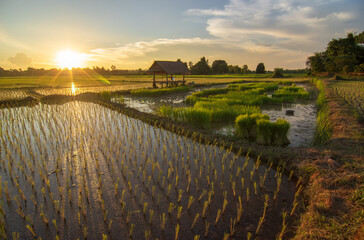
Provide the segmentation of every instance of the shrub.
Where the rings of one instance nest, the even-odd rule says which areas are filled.
[[[275,67],[274,72],[272,76],[272,78],[280,78],[284,77],[283,74],[283,68],[276,68]]]

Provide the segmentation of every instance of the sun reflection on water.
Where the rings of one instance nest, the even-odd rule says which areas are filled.
[[[78,88],[77,89],[72,81],[71,91],[72,95],[75,95],[76,93],[76,91]]]

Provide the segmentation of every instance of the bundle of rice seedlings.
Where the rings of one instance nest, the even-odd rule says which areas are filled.
[[[269,120],[269,116],[265,114],[250,114],[252,115],[244,114],[246,115],[241,115],[236,118],[236,131],[239,137],[240,136],[249,139],[249,138],[254,139],[256,138],[257,132],[256,134],[257,121],[260,119]]]

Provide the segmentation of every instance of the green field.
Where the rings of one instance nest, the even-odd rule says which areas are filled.
[[[55,88],[64,87],[71,87],[72,83],[77,87],[106,86],[115,85],[139,85],[142,87],[152,85],[153,75],[129,75],[107,76],[103,76],[94,74],[96,75],[72,76],[31,76],[9,77],[0,77],[0,89],[9,88],[36,88],[51,87]],[[238,81],[280,81],[284,80],[296,82],[305,81],[309,79],[299,75],[287,78],[269,78],[270,74],[229,74],[225,75],[190,75],[186,76],[186,82],[193,82],[196,84],[221,83],[226,83]],[[158,81],[165,80],[165,76],[160,75],[155,79]],[[176,80],[183,78],[181,76],[175,76]]]

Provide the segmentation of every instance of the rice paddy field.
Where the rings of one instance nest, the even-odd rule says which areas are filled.
[[[100,239],[104,238],[117,239],[121,236],[133,239],[227,239],[274,238],[290,234],[290,225],[296,217],[302,186],[283,173],[283,166],[273,167],[272,163],[264,164],[259,159],[252,159],[219,147],[212,143],[206,145],[155,127],[96,104],[76,101],[63,104],[47,105],[41,103],[33,107],[4,108],[0,110],[2,118],[1,137],[1,219],[2,223],[1,236],[10,239],[14,237],[20,239],[68,239],[73,238],[86,239]]]
[[[364,118],[364,82],[362,81],[334,81],[336,82],[332,82],[331,86],[339,96],[341,96],[345,101],[356,109],[361,118]]]
[[[313,80],[311,84],[305,79],[270,79],[265,76],[189,76],[198,85],[152,90],[150,76],[111,77],[102,83],[101,79],[91,82],[84,78],[70,80],[63,75],[64,83],[56,85],[45,78],[36,82],[25,78],[13,79],[16,87],[0,78],[0,114],[1,118],[0,163],[0,239],[228,239],[267,239],[314,238],[345,239],[346,235],[354,236],[362,219],[362,210],[356,205],[362,202],[361,191],[355,179],[359,179],[360,153],[352,163],[347,153],[339,152],[361,142],[357,134],[353,141],[338,139],[337,147],[330,149],[331,132],[338,131],[332,116],[339,118],[339,109],[330,109],[330,99],[325,93],[326,85],[356,111],[354,115],[362,116],[363,90],[362,81],[335,81]],[[322,183],[317,177],[318,172],[331,182]],[[320,129],[320,145],[312,145]],[[361,151],[360,146],[352,148],[351,155]],[[340,121],[344,122],[351,116],[345,115]],[[342,219],[341,211],[346,213]]]
[[[151,87],[153,76],[149,75],[129,75],[107,76],[103,76],[95,74],[93,75],[75,76],[71,75],[51,76],[31,76],[9,77],[0,77],[0,100],[11,99],[20,99],[25,96],[30,96],[29,91],[33,90],[37,93],[44,95],[60,94],[65,95],[73,95],[88,92],[93,92],[112,91],[145,88]],[[238,74],[230,75],[190,75],[186,76],[186,82],[193,82],[196,84],[218,84],[229,83],[233,81],[266,81],[267,79],[270,81],[283,81],[279,79],[267,78],[270,74]],[[307,81],[310,79],[299,75],[290,79],[291,82],[298,82]],[[166,76],[157,76],[157,80],[164,80]],[[176,76],[176,79],[181,79],[183,76]]]

